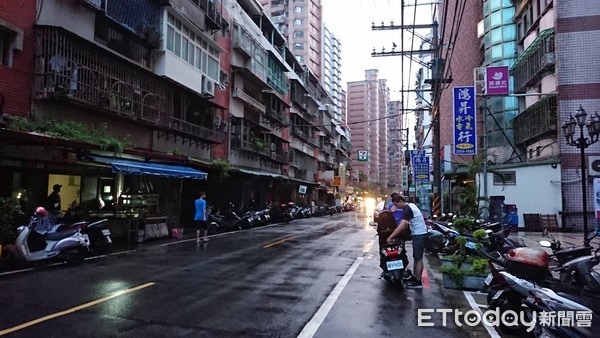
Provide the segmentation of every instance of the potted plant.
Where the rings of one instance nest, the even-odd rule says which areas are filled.
[[[453,228],[454,227],[462,234],[471,232],[472,228],[475,223],[474,219],[470,218],[459,218],[455,220],[454,220],[452,224]]]
[[[490,271],[489,271],[486,258],[474,258],[472,265],[469,269],[462,269],[456,265],[445,265],[440,267],[440,270],[443,274],[443,283],[445,288],[453,289],[472,290],[478,290],[482,288],[485,282],[485,280]]]

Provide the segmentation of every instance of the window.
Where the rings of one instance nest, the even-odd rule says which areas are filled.
[[[296,38],[300,38],[304,37],[304,32],[302,31],[294,31],[293,33],[293,37]]]
[[[303,7],[299,6],[295,6],[294,10],[296,14],[297,13],[302,13],[303,11]]]
[[[516,185],[516,172],[514,171],[505,171],[501,172],[493,173],[493,185],[497,186],[512,185]]]
[[[7,31],[3,31],[1,26],[0,28],[0,64],[7,67],[11,67],[12,63],[11,57],[12,53],[11,49],[12,35]]]
[[[211,46],[201,35],[196,34],[188,27],[182,24],[183,23],[170,14],[168,16],[167,39],[166,48],[171,52],[202,72],[215,81],[219,81],[219,51]]]
[[[7,46],[8,46],[6,34],[4,34],[0,33],[0,65],[8,66],[7,65],[7,60],[8,50]]]
[[[294,43],[293,48],[297,50],[303,50],[304,48],[304,44],[302,43]]]
[[[295,55],[296,60],[299,62],[304,62],[304,57],[301,55]]]
[[[294,25],[298,26],[302,26],[303,24],[303,20],[301,19],[295,19],[294,21]]]

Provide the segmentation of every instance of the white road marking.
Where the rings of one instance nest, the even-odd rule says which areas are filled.
[[[33,268],[28,268],[26,269],[17,270],[6,272],[0,273],[0,276],[8,275],[13,274],[24,272],[31,271],[35,269]]]
[[[363,257],[358,257],[356,260],[343,277],[338,283],[321,306],[317,311],[309,322],[305,325],[303,329],[297,337],[300,338],[312,338],[320,326],[323,322],[351,278],[356,271],[363,260]]]
[[[109,254],[95,256],[89,257],[84,258],[85,261],[90,260],[111,256],[121,255],[122,254],[131,252],[135,252],[137,250],[125,250],[127,251],[122,251]],[[35,268],[25,268],[27,269],[23,269],[11,271],[0,273],[0,276],[15,274],[30,271],[35,270]],[[57,262],[46,265],[46,267],[51,267],[66,264],[66,260],[61,262]]]
[[[467,291],[463,291],[464,294],[471,307],[474,311],[477,311],[482,317],[483,313],[479,307],[480,305],[476,303],[471,293]],[[482,323],[483,327],[486,329],[489,334],[491,338],[501,338],[501,337],[495,329],[496,328],[492,327],[486,325]]]

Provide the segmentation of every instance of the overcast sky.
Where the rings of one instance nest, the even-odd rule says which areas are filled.
[[[372,31],[371,26],[373,21],[378,26],[383,20],[387,26],[392,20],[396,26],[401,24],[401,1],[397,0],[322,0],[324,23],[333,34],[340,39],[342,46],[342,78],[344,90],[347,82],[364,80],[365,69],[379,69],[379,78],[386,79],[391,91],[392,100],[402,99],[399,92],[401,88],[401,56],[371,57],[373,46],[379,53],[384,46],[386,51],[390,51],[394,42],[398,46],[395,50],[400,50],[401,30]],[[405,24],[431,24],[430,4],[425,6],[417,6],[417,18],[413,22],[414,12],[414,7],[406,7],[405,12]],[[405,89],[414,89],[415,73],[420,66],[413,62],[410,70],[411,76],[409,81],[408,75],[410,60],[404,57]],[[411,34],[407,29],[404,33],[404,50],[411,50]],[[415,95],[411,94],[406,100],[408,107],[414,107]],[[418,49],[421,42],[420,38],[415,38],[413,49]],[[425,35],[429,31],[421,29],[416,32]],[[405,0],[406,4],[414,4],[414,0]],[[430,3],[434,1],[419,0],[420,3]]]

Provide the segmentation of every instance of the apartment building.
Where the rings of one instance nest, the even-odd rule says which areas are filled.
[[[519,55],[511,70],[514,80],[514,92],[527,95],[518,99],[519,114],[514,119],[515,144],[522,151],[521,155],[525,162],[536,166],[536,174],[544,176],[539,183],[541,190],[536,194],[536,198],[544,197],[535,206],[546,213],[557,215],[559,225],[565,228],[581,230],[583,226],[583,196],[581,178],[587,181],[587,216],[589,224],[593,224],[594,197],[592,182],[589,178],[600,174],[591,170],[585,179],[581,177],[581,157],[579,148],[567,144],[564,133],[559,130],[562,124],[577,113],[580,107],[587,111],[588,119],[600,108],[600,79],[596,76],[600,71],[600,65],[594,52],[600,47],[600,27],[595,19],[600,13],[597,5],[584,1],[534,1],[516,1],[515,21]],[[600,148],[595,144],[586,149],[586,163],[599,154]],[[515,170],[515,179],[518,183],[531,178]],[[551,210],[543,205],[548,204]]]
[[[323,30],[322,9],[321,0],[259,0],[263,7],[265,12],[271,19],[286,40],[289,47],[298,61],[307,66],[320,82],[322,81],[323,71],[323,57],[322,53],[323,45]]]
[[[347,82],[348,104],[347,110],[348,122],[351,126],[351,140],[353,152],[352,157],[352,168],[357,172],[362,183],[374,186],[388,187],[387,156],[388,140],[387,129],[387,113],[389,97],[389,90],[385,80],[378,78],[378,69],[365,70],[365,80],[361,81]],[[358,159],[358,153],[362,151],[366,151],[368,155],[368,160]]]
[[[332,102],[315,75],[299,63],[274,25],[256,0],[187,0],[183,1],[145,0],[134,2],[123,0],[46,0],[41,7],[30,1],[0,5],[1,64],[0,69],[0,171],[6,179],[0,186],[2,195],[9,195],[17,189],[27,190],[33,204],[43,199],[54,184],[63,184],[64,209],[72,203],[93,205],[89,211],[123,220],[125,226],[115,229],[115,236],[129,237],[128,229],[135,223],[124,213],[162,215],[166,223],[192,220],[193,203],[198,191],[207,191],[213,203],[220,205],[287,201],[306,202],[308,198],[321,202],[330,197],[326,188],[317,183],[320,173],[348,161],[337,150]],[[48,135],[47,130],[61,137]]]

